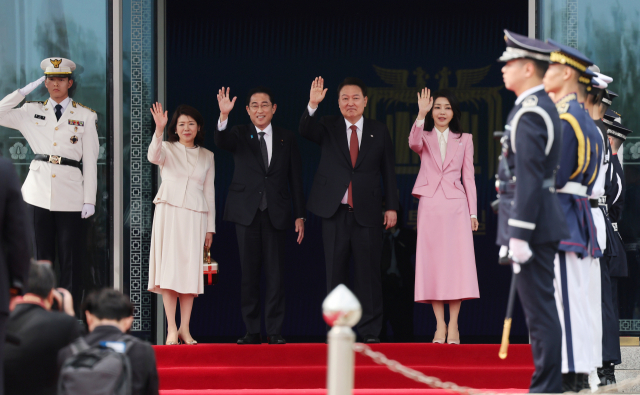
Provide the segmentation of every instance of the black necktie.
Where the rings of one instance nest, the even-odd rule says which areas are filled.
[[[58,121],[61,118],[62,114],[62,106],[59,104],[58,103],[55,107],[55,114]]]
[[[259,132],[260,148],[266,173],[269,167],[268,158],[268,152],[265,139],[264,138],[265,132]],[[263,211],[267,208],[266,189],[266,181],[265,183],[265,189],[262,194],[262,198],[259,207],[260,210]]]

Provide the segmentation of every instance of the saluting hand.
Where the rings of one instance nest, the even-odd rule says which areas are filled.
[[[433,105],[433,98],[430,94],[430,90],[427,88],[423,88],[422,91],[417,93],[419,109],[418,120],[423,120],[431,109]]]
[[[19,88],[19,93],[24,96],[28,95],[30,93],[38,87],[46,78],[46,76],[41,77],[35,81],[28,84],[24,87],[20,89]]]
[[[153,116],[156,126],[156,130],[155,132],[157,136],[162,136],[165,127],[168,122],[168,112],[163,110],[161,103],[156,102],[150,110]]]
[[[230,101],[230,87],[227,87],[225,92],[225,87],[222,87],[217,94],[217,98],[219,106],[220,112],[220,122],[224,122],[228,118],[228,114],[230,113],[233,108],[236,101],[237,97],[233,97]]]
[[[309,106],[313,109],[317,108],[319,104],[325,97],[328,88],[324,88],[324,79],[321,77],[316,77],[311,86]]]

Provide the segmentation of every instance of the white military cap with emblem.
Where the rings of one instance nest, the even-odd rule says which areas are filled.
[[[57,75],[66,76],[71,75],[76,68],[76,64],[72,61],[68,59],[60,57],[50,57],[42,60],[40,66],[46,76]]]

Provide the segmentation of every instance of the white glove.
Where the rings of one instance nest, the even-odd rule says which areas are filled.
[[[512,259],[516,262],[522,264],[527,262],[532,256],[532,252],[527,241],[522,240],[514,238],[511,238],[509,242],[509,248],[512,254]]]
[[[19,88],[19,92],[22,96],[26,96],[34,90],[45,80],[46,76],[42,76],[42,77],[35,81],[28,84],[24,87],[20,89]]]
[[[83,207],[81,215],[81,218],[84,219],[88,218],[94,214],[95,212],[95,206],[92,204],[84,204]]]
[[[506,246],[501,246],[500,250],[499,251],[499,257],[506,257],[508,253],[508,247]]]

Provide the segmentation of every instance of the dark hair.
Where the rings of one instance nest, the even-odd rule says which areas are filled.
[[[363,97],[367,97],[367,87],[364,82],[360,79],[355,77],[347,77],[342,81],[338,87],[337,91],[338,97],[340,97],[340,93],[343,87],[348,86],[357,86],[361,89],[363,96]]]
[[[453,112],[453,116],[449,124],[449,130],[455,133],[461,134],[457,137],[460,138],[460,136],[464,131],[461,125],[461,112],[459,103],[456,97],[453,92],[447,89],[444,89],[437,92],[433,95],[433,105],[431,109],[428,113],[425,119],[425,131],[432,131],[435,125],[433,117],[433,110],[435,106],[436,99],[442,97],[446,98],[449,102],[451,106]]]
[[[179,136],[176,132],[176,128],[178,119],[181,115],[185,115],[190,117],[194,119],[197,124],[199,129],[195,138],[195,144],[200,145],[204,144],[204,137],[205,133],[204,128],[204,119],[200,112],[194,108],[190,106],[186,105],[179,105],[173,114],[171,121],[168,128],[168,135],[167,140],[170,142],[179,142]]]
[[[610,135],[609,136],[610,138],[611,136],[614,144],[613,143],[613,147],[617,150],[618,150],[625,140],[622,139],[616,136]]]
[[[48,297],[55,285],[56,280],[55,275],[49,263],[39,262],[32,259],[29,271],[28,284],[24,292],[34,294],[44,299]]]
[[[134,311],[134,307],[127,296],[120,292],[109,288],[103,288],[103,289],[92,291],[86,298],[82,305],[82,310],[83,312],[87,311],[98,318],[103,319],[120,320],[132,316]]]
[[[269,96],[269,99],[272,104],[275,104],[274,96],[271,90],[268,88],[264,86],[258,86],[258,87],[251,89],[248,94],[246,100],[246,105],[249,106],[250,104],[251,97],[255,94],[261,93],[265,94]]]
[[[526,58],[523,60],[530,62],[532,62],[536,71],[536,73],[539,78],[543,78],[547,70],[548,70],[549,64],[548,62],[539,60],[537,59]]]

